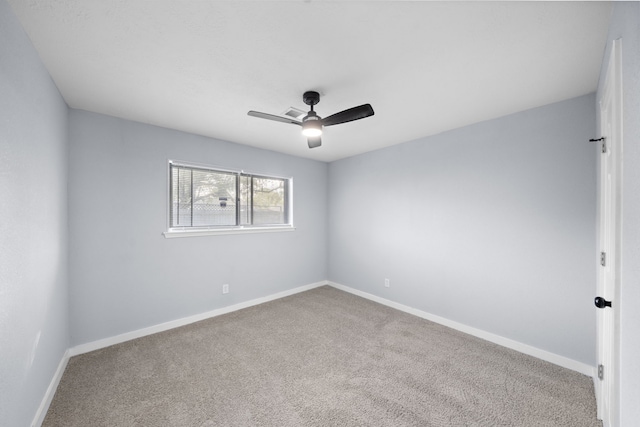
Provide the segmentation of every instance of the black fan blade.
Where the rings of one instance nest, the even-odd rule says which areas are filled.
[[[308,145],[310,149],[313,148],[315,148],[321,146],[321,137],[319,136],[317,137],[309,137],[308,140]]]
[[[323,126],[329,126],[348,122],[368,117],[374,115],[374,111],[370,104],[365,104],[360,106],[355,107],[336,113],[321,120]]]
[[[247,114],[250,116],[281,122],[294,124],[302,126],[302,123],[288,118],[283,117],[265,113],[254,111],[249,111]]]

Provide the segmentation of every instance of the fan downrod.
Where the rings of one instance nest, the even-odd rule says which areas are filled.
[[[318,92],[312,91],[308,91],[303,94],[303,102],[307,105],[311,106],[313,110],[313,106],[319,103],[320,99],[320,95]]]

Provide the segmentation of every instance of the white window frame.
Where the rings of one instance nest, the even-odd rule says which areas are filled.
[[[258,233],[287,232],[295,231],[293,219],[293,177],[285,177],[262,173],[257,173],[241,170],[234,170],[226,168],[190,162],[172,160],[168,160],[166,169],[167,171],[166,192],[167,198],[166,209],[166,230],[163,234],[165,238],[173,238],[237,234]],[[288,198],[286,199],[288,224],[266,225],[203,226],[174,228],[171,223],[171,168],[172,166],[210,170],[213,172],[231,173],[237,175],[236,180],[242,175],[263,178],[268,178],[281,179],[285,180],[287,187],[286,193]],[[238,206],[238,200],[236,200],[236,206]],[[235,198],[239,198],[238,193]]]

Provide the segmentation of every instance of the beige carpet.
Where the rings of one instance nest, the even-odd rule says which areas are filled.
[[[381,426],[598,426],[592,380],[588,377],[326,286],[286,298],[75,357],[70,360],[43,425],[48,426]]]

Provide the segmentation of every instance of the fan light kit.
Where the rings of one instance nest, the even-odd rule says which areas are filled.
[[[302,127],[302,134],[307,137],[309,149],[321,146],[321,137],[324,126],[329,126],[348,122],[368,117],[375,114],[370,104],[366,104],[338,112],[323,119],[314,110],[314,105],[318,104],[320,99],[319,93],[314,91],[308,91],[303,94],[303,102],[310,106],[310,110],[301,122],[293,119],[265,113],[254,111],[249,111],[247,115],[255,117],[276,121],[298,125]]]
[[[304,121],[302,125],[302,135],[309,137],[317,137],[322,135],[322,127],[317,117],[311,117],[307,116]]]

